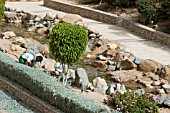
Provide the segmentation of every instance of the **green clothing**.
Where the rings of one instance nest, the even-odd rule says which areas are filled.
[[[22,55],[19,57],[19,63],[25,64],[26,61],[28,61],[29,64],[31,64],[32,62],[36,60],[36,56],[32,53],[31,52],[27,52],[22,54]],[[24,56],[24,58],[23,58],[23,55],[26,55],[27,54],[27,56]],[[30,55],[31,55],[31,60],[29,58],[30,58]],[[29,54],[28,53],[29,53]],[[28,60],[29,59],[29,60]]]

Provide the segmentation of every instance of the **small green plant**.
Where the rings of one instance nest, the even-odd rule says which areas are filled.
[[[5,6],[5,0],[0,0],[0,21],[4,18],[4,14]]]
[[[50,40],[49,45],[51,53],[55,58],[57,60],[62,64],[64,75],[66,76],[68,71],[68,67],[67,69],[65,69],[66,65],[65,67],[66,64],[69,66],[77,61],[79,61],[82,56],[83,56],[86,49],[87,44],[88,40],[88,36],[87,32],[85,28],[77,25],[73,25],[68,23],[58,23],[56,24],[55,24],[51,32],[50,33]],[[67,83],[67,79],[62,82],[65,84]],[[66,78],[68,77],[64,77]]]
[[[158,107],[157,107],[155,102],[153,98],[147,94],[142,95],[138,95],[140,94],[133,92],[129,92],[129,91],[123,94],[117,93],[112,95],[107,98],[109,99],[104,101],[107,103],[107,104],[112,106],[117,110],[124,113],[158,113]]]
[[[157,10],[155,4],[153,1],[154,0],[138,0],[137,3],[138,3],[137,6],[138,11],[140,14],[139,18],[139,22],[146,25],[147,24],[152,21],[156,21],[157,19],[157,12],[156,14]]]

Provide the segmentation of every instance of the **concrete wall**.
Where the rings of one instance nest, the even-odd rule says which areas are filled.
[[[62,2],[61,1],[53,0],[44,0],[44,5],[47,7],[57,10],[65,12],[70,13],[78,14],[84,17],[92,19],[106,23],[116,25],[122,27],[123,27],[129,30],[135,34],[136,34],[145,38],[149,40],[152,40],[160,43],[164,45],[166,45],[170,47],[170,35],[157,31],[148,27],[144,26],[140,24],[129,21],[126,20],[120,17],[113,14],[108,13],[104,12],[89,8],[81,6],[71,4]]]

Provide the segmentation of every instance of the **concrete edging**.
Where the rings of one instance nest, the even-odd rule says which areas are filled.
[[[77,14],[84,17],[92,19],[103,22],[110,24],[116,25],[120,27],[123,27],[129,30],[134,33],[143,37],[146,39],[158,42],[169,47],[170,47],[170,35],[155,30],[135,22],[129,21],[125,19],[120,17],[113,14],[108,13],[93,9],[81,6],[71,4],[62,2],[61,1],[51,0],[44,0],[44,6],[57,10],[69,13],[72,13]]]

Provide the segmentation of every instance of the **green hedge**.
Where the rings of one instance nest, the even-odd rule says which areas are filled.
[[[4,18],[4,14],[5,6],[5,0],[0,0],[0,21]]]
[[[47,73],[45,73],[39,70],[34,69],[25,65],[19,63],[15,61],[9,57],[4,54],[5,53],[0,52],[0,71],[1,75],[5,76],[16,82],[29,90],[35,95],[52,104],[53,105],[54,105],[59,109],[65,112],[70,113],[108,113],[107,109],[94,102],[94,101],[76,93],[71,91],[71,88],[66,88],[62,83],[58,82],[55,78],[51,76]]]

